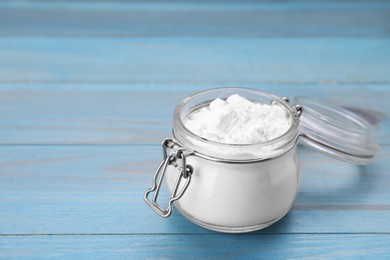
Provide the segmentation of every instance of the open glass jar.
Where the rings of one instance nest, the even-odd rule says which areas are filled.
[[[305,106],[290,104],[287,98],[282,98],[257,90],[241,88],[221,88],[202,91],[186,98],[175,108],[173,124],[173,138],[168,138],[163,141],[163,159],[155,173],[153,185],[144,195],[145,202],[161,216],[168,217],[171,213],[174,205],[179,212],[194,223],[211,230],[233,233],[254,231],[268,226],[282,218],[292,208],[299,186],[299,160],[297,152],[298,139],[311,147],[340,159],[356,163],[368,163],[375,153],[377,148],[370,138],[370,125],[364,119],[341,108],[300,98],[308,107],[307,117]],[[225,99],[234,93],[254,102],[277,104],[285,108],[292,120],[289,130],[277,138],[265,142],[249,144],[226,144],[205,139],[195,134],[185,127],[184,121],[188,115],[207,105],[216,98]],[[163,209],[156,201],[165,175],[170,195],[167,209]],[[304,120],[304,127],[299,123]],[[344,145],[339,145],[342,138]],[[352,137],[345,140],[346,135]]]

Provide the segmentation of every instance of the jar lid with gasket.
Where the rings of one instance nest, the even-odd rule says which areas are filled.
[[[295,103],[301,105],[304,112],[301,114],[299,132],[300,130],[300,143],[332,157],[345,161],[357,164],[366,164],[370,163],[378,149],[378,147],[373,138],[373,126],[361,116],[351,111],[328,102],[308,97],[299,96],[295,98]]]

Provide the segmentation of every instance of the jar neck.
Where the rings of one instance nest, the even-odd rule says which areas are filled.
[[[184,99],[175,109],[173,124],[173,132],[174,138],[180,142],[188,151],[196,153],[206,158],[213,158],[217,160],[228,161],[243,161],[264,160],[277,157],[285,153],[294,147],[298,139],[299,133],[298,129],[299,123],[299,116],[295,108],[283,100],[273,95],[255,90],[238,88],[226,88],[222,89],[215,89],[197,93]],[[226,93],[237,93],[244,96],[247,95],[253,99],[257,97],[260,102],[269,101],[275,102],[285,107],[287,111],[292,116],[292,124],[288,131],[282,135],[272,140],[260,143],[250,144],[229,144],[212,141],[203,138],[195,134],[185,127],[184,120],[189,114],[201,106],[210,102],[216,97],[219,97]]]
[[[297,131],[289,137],[274,143],[265,145],[257,144],[244,145],[228,144],[218,144],[212,143],[207,140],[201,141],[187,135],[174,127],[173,132],[174,138],[180,142],[185,149],[189,152],[204,158],[219,161],[228,161],[237,162],[241,161],[246,162],[266,160],[278,157],[292,149],[296,144],[298,140],[298,131]]]

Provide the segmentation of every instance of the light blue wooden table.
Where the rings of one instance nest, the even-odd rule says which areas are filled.
[[[0,258],[125,258],[129,259],[244,258],[390,258],[390,1],[299,1],[295,2],[213,1],[128,2],[124,1],[70,1],[0,1]],[[376,138],[381,148],[372,164],[362,167],[335,160],[308,149],[301,149],[301,187],[294,207],[290,213],[275,225],[255,233],[230,235],[208,231],[192,224],[176,212],[168,219],[161,218],[145,205],[142,198],[161,156],[160,140],[171,135],[172,111],[180,100],[194,91],[222,86],[239,86],[259,89],[282,96],[306,95],[331,101],[354,110],[367,118],[376,128]]]

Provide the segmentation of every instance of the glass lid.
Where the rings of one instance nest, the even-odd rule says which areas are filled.
[[[372,125],[363,118],[355,113],[338,106],[318,100],[306,97],[296,97],[295,102],[303,107],[303,111],[300,117],[300,142],[327,155],[334,157],[341,160],[358,164],[366,164],[370,162],[378,149],[378,147],[372,137],[373,129]]]

